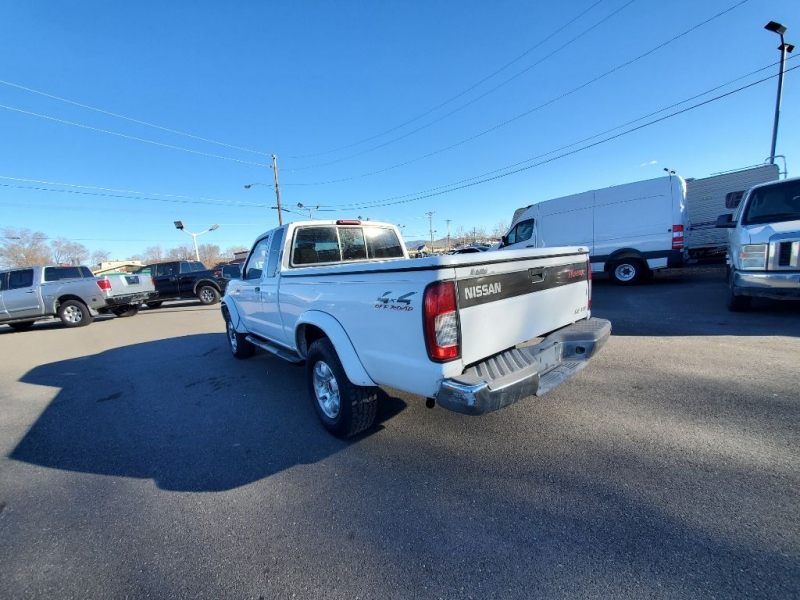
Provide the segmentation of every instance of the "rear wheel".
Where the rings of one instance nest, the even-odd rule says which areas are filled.
[[[644,263],[640,260],[634,258],[626,259],[618,259],[611,265],[608,271],[613,282],[619,285],[632,285],[642,280],[645,276],[647,270]]]
[[[9,326],[13,329],[17,331],[25,331],[31,328],[35,321],[25,321],[23,322],[9,323]]]
[[[728,280],[726,304],[729,311],[734,312],[741,312],[749,310],[751,307],[752,299],[750,296],[736,295],[734,287],[734,271],[730,267],[728,270]]]
[[[197,296],[202,305],[212,305],[217,303],[220,299],[220,295],[217,289],[210,286],[201,286],[197,291]]]
[[[122,318],[135,316],[139,311],[140,307],[139,303],[135,305],[126,305],[115,307],[112,310],[113,314],[118,317]]]
[[[163,301],[152,301],[146,303],[147,307],[152,309],[159,308],[163,303]]]
[[[347,438],[368,429],[374,422],[377,411],[378,388],[374,386],[356,386],[348,379],[332,343],[326,337],[313,342],[309,350],[306,362],[306,369],[308,389],[315,410],[324,427],[333,435],[340,438]]]
[[[246,340],[246,335],[238,332],[229,317],[226,321],[226,331],[230,349],[234,357],[241,359],[245,359],[254,355],[255,348],[250,342]]]
[[[75,300],[68,300],[61,304],[58,309],[58,315],[63,324],[67,327],[78,327],[85,326],[93,322],[94,318],[90,313],[86,305],[79,301]]]

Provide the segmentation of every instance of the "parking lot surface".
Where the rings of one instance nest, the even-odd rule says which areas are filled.
[[[797,598],[800,590],[800,303],[758,301],[750,313],[728,313],[721,268],[666,271],[643,285],[625,289],[595,278],[593,314],[613,321],[613,338],[583,372],[551,393],[476,419],[425,406],[425,399],[386,389],[376,428],[345,442],[329,436],[318,422],[305,390],[304,370],[262,353],[247,361],[234,360],[227,349],[219,307],[179,302],[126,319],[102,318],[86,328],[68,329],[45,322],[22,334],[0,327],[0,589],[4,598],[477,598]]]

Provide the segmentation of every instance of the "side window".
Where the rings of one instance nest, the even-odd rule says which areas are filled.
[[[272,237],[269,252],[267,267],[267,277],[274,277],[276,274],[279,262],[284,235],[284,230],[279,228]]]
[[[336,262],[341,260],[338,237],[336,227],[326,226],[307,227],[297,230],[292,248],[292,265],[297,266],[321,263]]]
[[[509,233],[507,237],[509,245],[520,243],[531,239],[533,232],[534,219],[528,219],[517,224]]]
[[[349,227],[339,229],[339,234],[341,242],[342,260],[346,261],[359,260],[367,259],[367,252],[364,237],[364,231],[359,227]]]
[[[367,237],[367,245],[368,253],[370,258],[401,258],[404,256],[401,244],[396,234],[393,230],[386,228],[370,228],[368,227],[364,229]]]
[[[261,280],[264,267],[266,260],[267,252],[269,245],[269,238],[264,238],[257,241],[244,266],[242,275],[242,279],[247,280]]]
[[[53,281],[76,278],[82,278],[82,274],[79,267],[47,267],[45,270],[45,281]]]
[[[8,289],[8,273],[0,273],[0,291],[2,291]]]
[[[32,287],[33,283],[33,269],[26,269],[22,270],[11,271],[9,274],[9,289],[15,289]]]
[[[725,204],[726,208],[730,209],[734,209],[738,207],[740,203],[745,192],[743,191],[739,191],[726,194],[725,199]]]

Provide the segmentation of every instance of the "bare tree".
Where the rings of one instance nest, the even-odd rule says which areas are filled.
[[[109,252],[101,249],[97,249],[99,250],[94,251],[91,256],[91,260],[94,265],[99,265],[100,263],[108,261],[110,256]]]
[[[459,225],[456,230],[454,235],[450,237],[452,237],[453,243],[453,247],[458,247],[462,246],[467,245],[467,235],[465,229],[463,225]]]
[[[146,248],[144,252],[143,262],[150,263],[158,262],[164,260],[165,255],[163,248],[159,245]]]
[[[58,238],[52,241],[51,246],[53,256],[56,263],[66,263],[76,265],[83,264],[89,257],[89,251],[85,246],[79,243],[70,241],[64,238]]]
[[[4,228],[2,232],[3,236],[0,242],[0,264],[11,267],[44,265],[52,262],[52,254],[46,242],[47,238],[45,234],[40,232],[33,232],[28,229]]]
[[[219,246],[211,244],[202,244],[197,247],[201,262],[207,267],[211,268],[220,263],[228,262],[222,254]]]
[[[491,237],[496,240],[499,239],[508,232],[509,224],[507,220],[502,220],[494,225],[491,232]]]
[[[168,260],[194,260],[196,259],[194,248],[192,244],[185,244],[168,250],[164,258]]]

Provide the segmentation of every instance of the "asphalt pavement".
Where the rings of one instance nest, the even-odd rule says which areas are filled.
[[[612,320],[613,338],[581,374],[548,394],[476,419],[425,406],[425,399],[386,389],[376,428],[345,442],[329,436],[317,421],[307,395],[303,369],[262,353],[243,362],[229,356],[219,309],[182,301],[129,318],[102,318],[86,328],[66,329],[57,323],[39,324],[24,334],[0,327],[0,594],[4,598],[210,598],[263,599],[550,598],[779,599],[800,597],[800,303],[759,301],[750,313],[728,313],[721,267],[663,272],[643,285],[623,289],[599,277],[594,280],[593,315]]]

